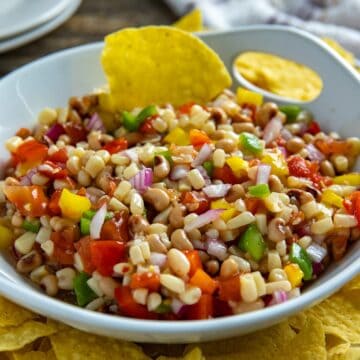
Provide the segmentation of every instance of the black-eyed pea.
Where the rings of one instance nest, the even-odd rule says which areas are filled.
[[[182,229],[176,229],[171,235],[171,242],[172,246],[180,250],[193,250],[193,246],[189,239],[188,238],[184,230]]]
[[[58,292],[58,280],[56,276],[52,274],[48,274],[41,279],[40,284],[41,286],[49,296],[55,296]]]
[[[207,272],[211,275],[215,275],[219,272],[219,268],[220,268],[218,260],[212,259],[213,260],[208,260],[205,264],[205,268]]]
[[[160,155],[156,155],[154,158],[154,176],[160,179],[167,177],[170,171],[170,165],[168,161],[164,156]]]
[[[255,118],[255,123],[261,127],[264,128],[267,124],[278,112],[278,107],[276,104],[271,102],[266,102],[268,103],[265,103],[260,107],[256,113]]]
[[[58,286],[60,289],[67,290],[72,290],[73,288],[73,281],[76,275],[76,271],[72,268],[68,267],[57,271],[56,276],[58,280]]]
[[[228,138],[224,138],[217,141],[215,145],[216,149],[222,149],[228,154],[233,152],[237,149],[237,145],[234,140]]]
[[[150,248],[151,251],[154,252],[167,254],[167,248],[161,240],[159,234],[150,234],[146,236],[146,240],[148,241]]]
[[[288,140],[286,144],[286,148],[289,152],[293,153],[297,153],[301,151],[304,148],[305,144],[305,143],[302,138],[295,136]]]
[[[128,223],[129,229],[132,234],[135,234],[144,233],[149,226],[149,224],[148,222],[143,216],[139,215],[131,215],[129,218]]]
[[[42,258],[40,254],[37,251],[33,250],[19,259],[16,266],[17,270],[21,273],[29,273],[40,266],[42,263]]]
[[[166,209],[169,205],[170,204],[170,200],[169,196],[166,191],[158,188],[149,188],[143,195],[144,200],[154,206],[154,208],[158,211],[162,211]]]
[[[176,229],[184,226],[184,217],[186,210],[185,206],[181,204],[177,203],[172,207],[172,208],[169,214],[169,218],[168,219],[171,226]]]

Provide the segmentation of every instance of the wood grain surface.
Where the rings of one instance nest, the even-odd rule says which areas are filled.
[[[90,43],[96,41],[102,40],[105,35],[121,28],[132,26],[138,26],[152,24],[169,24],[176,20],[175,16],[167,6],[160,0],[83,0],[81,5],[75,14],[68,21],[52,32],[37,40],[22,47],[0,55],[0,77],[21,66],[52,52],[82,44]]]

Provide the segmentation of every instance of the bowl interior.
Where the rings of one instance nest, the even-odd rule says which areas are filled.
[[[350,249],[342,260],[330,266],[318,280],[307,288],[301,297],[287,302],[279,307],[261,310],[257,312],[220,319],[192,322],[162,323],[147,321],[142,321],[96,314],[50,299],[45,295],[40,294],[30,283],[17,273],[6,254],[0,254],[0,274],[15,284],[11,289],[0,282],[0,292],[22,305],[77,327],[90,330],[102,334],[138,341],[167,342],[188,342],[210,340],[248,332],[272,324],[289,315],[321,300],[336,290],[360,270],[360,241]],[[45,107],[61,107],[66,105],[69,97],[88,93],[106,82],[99,61],[102,43],[67,50],[28,65],[4,78],[0,83],[0,160],[4,163],[9,157],[3,146],[4,142],[8,137],[13,136],[17,129],[23,126],[30,126],[35,123],[38,112]],[[341,127],[346,129],[344,136],[360,136],[360,132],[344,116]],[[322,123],[319,115],[321,125],[327,130],[338,128],[338,124]]]

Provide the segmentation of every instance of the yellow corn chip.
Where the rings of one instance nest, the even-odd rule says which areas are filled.
[[[360,347],[358,344],[357,346],[351,347],[345,355],[345,356],[344,360],[359,360],[360,358]]]
[[[26,344],[30,344],[35,340],[39,338],[53,334],[56,331],[54,327],[48,324],[43,323],[30,320],[24,323],[17,327],[13,327],[3,328],[0,329],[0,351],[10,351],[17,350],[23,348]]]
[[[102,55],[102,63],[110,88],[113,103],[117,110],[128,110],[138,106],[146,106],[153,103],[160,104],[171,103],[177,106],[192,101],[203,103],[208,101],[216,96],[225,88],[230,86],[231,78],[225,66],[217,54],[199,39],[191,34],[175,28],[163,26],[158,27],[150,26],[137,29],[127,29],[108,35],[105,39],[105,45]]]
[[[50,337],[55,354],[58,360],[70,360],[74,359],[79,360],[116,359],[137,360],[148,360],[149,358],[142,352],[141,348],[134,344],[127,342],[94,335],[70,328],[65,329],[67,330],[60,331]]]
[[[182,17],[177,21],[173,24],[173,26],[183,30],[186,31],[192,32],[196,32],[203,31],[204,29],[203,25],[202,14],[200,10],[199,9],[195,9],[193,10]]]
[[[47,352],[38,351],[20,352],[13,352],[12,355],[13,360],[56,360],[55,353],[51,350]]]
[[[28,320],[33,319],[36,315],[25,309],[24,309],[2,297],[0,297],[0,328],[12,326],[17,326]]]
[[[158,360],[205,360],[205,357],[203,356],[201,351],[200,348],[196,347],[191,350],[187,352],[184,356],[180,357],[173,357],[161,356],[156,359]]]

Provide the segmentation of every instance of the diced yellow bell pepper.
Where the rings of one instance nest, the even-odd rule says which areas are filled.
[[[226,159],[226,163],[228,164],[235,176],[240,177],[245,170],[246,172],[249,168],[249,165],[247,161],[238,156],[233,156]]]
[[[74,194],[67,189],[63,189],[59,201],[59,205],[62,211],[62,215],[70,219],[75,220],[79,220],[84,212],[90,210],[91,206],[91,202],[87,197]]]
[[[188,133],[183,130],[182,128],[176,127],[165,136],[164,141],[171,144],[172,143],[176,145],[183,146],[189,145],[190,143],[189,137]]]
[[[341,175],[333,178],[333,183],[336,184],[341,185],[345,185],[360,186],[360,173],[348,173],[350,174]]]
[[[300,268],[298,264],[292,263],[290,264],[285,266],[284,269],[285,272],[287,276],[289,282],[291,283],[293,289],[299,286],[300,286],[304,275],[303,271]]]
[[[28,171],[34,168],[39,165],[40,165],[40,162],[36,161],[35,162],[31,161],[32,162],[27,162],[19,163],[16,168],[16,176],[20,177],[26,175]]]
[[[244,88],[239,87],[237,90],[237,100],[240,105],[247,104],[252,104],[258,106],[260,106],[263,102],[263,95],[260,94],[252,91],[250,91]]]
[[[0,225],[0,250],[6,249],[10,247],[12,243],[13,239],[13,232],[7,227],[3,225]]]
[[[331,206],[335,206],[341,208],[343,207],[343,198],[331,190],[327,189],[322,193],[321,200],[322,202],[326,204]]]
[[[221,218],[226,222],[232,218],[233,217],[234,217],[237,212],[233,205],[229,203],[226,200],[222,199],[218,199],[220,200],[212,201],[211,204],[211,209],[224,209],[224,210],[220,216],[220,218]]]
[[[263,163],[268,164],[271,166],[273,174],[279,176],[285,176],[289,174],[288,167],[285,159],[283,155],[279,152],[280,153],[269,153],[265,154],[261,160]]]

